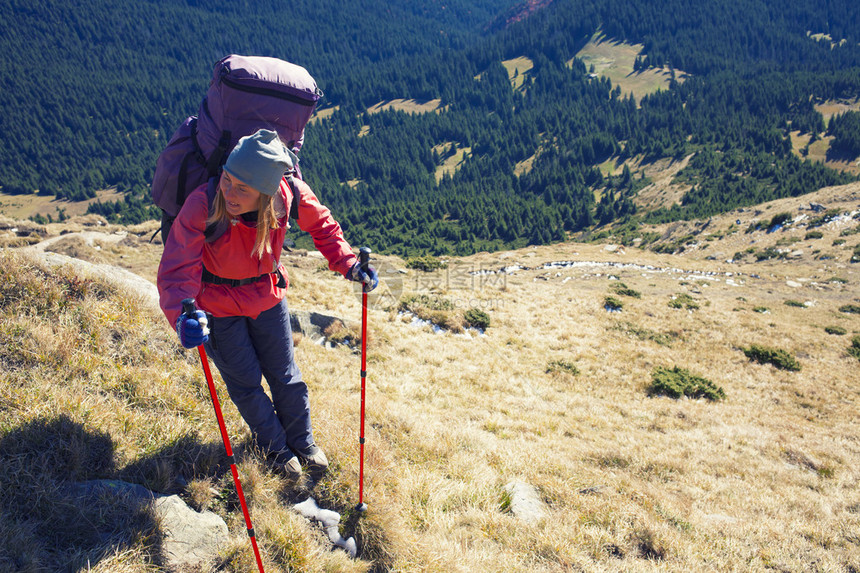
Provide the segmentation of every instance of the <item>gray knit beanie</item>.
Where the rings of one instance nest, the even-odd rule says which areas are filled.
[[[261,129],[252,135],[246,136],[240,139],[228,157],[224,168],[229,174],[263,194],[272,196],[277,192],[281,179],[285,172],[292,170],[298,162],[298,158],[282,144],[275,131]]]

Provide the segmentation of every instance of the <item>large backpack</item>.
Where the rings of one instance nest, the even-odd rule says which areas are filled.
[[[162,211],[162,239],[166,241],[171,226],[189,193],[219,173],[229,154],[240,138],[254,133],[261,128],[276,131],[282,140],[296,155],[302,146],[305,128],[322,94],[313,78],[305,68],[276,58],[230,55],[215,63],[210,85],[196,116],[189,116],[176,131],[158,158],[151,188],[152,200]],[[294,201],[289,215],[295,219],[297,213],[297,194],[293,188]],[[287,181],[291,183],[291,177],[301,177],[297,167],[294,172],[285,174]],[[212,233],[207,231],[207,240],[213,240]]]

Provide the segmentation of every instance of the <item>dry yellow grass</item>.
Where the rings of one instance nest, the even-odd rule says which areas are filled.
[[[527,73],[535,66],[532,60],[526,57],[520,57],[513,59],[502,61],[502,65],[507,71],[512,88],[516,90],[520,89],[523,86]]]
[[[792,143],[792,150],[797,156],[820,162],[831,168],[856,174],[860,174],[860,158],[852,161],[846,160],[829,160],[827,155],[831,144],[834,138],[831,136],[824,136],[810,144],[811,134],[801,134],[798,132],[791,132],[790,136]],[[806,156],[801,151],[806,148]]]
[[[623,94],[632,93],[636,100],[640,101],[644,96],[662,89],[667,89],[671,80],[671,71],[656,68],[634,72],[634,63],[644,47],[640,44],[633,45],[608,39],[598,32],[575,57],[582,59],[588,69],[594,66],[594,73],[610,79],[613,85],[620,87]],[[686,76],[684,72],[676,71],[676,80],[682,82]]]
[[[831,100],[816,104],[815,107],[824,117],[825,123],[829,123],[830,118],[835,115],[850,111],[860,111],[860,98],[855,98],[854,100],[840,101]]]
[[[438,112],[442,110],[441,99],[436,99],[423,101],[419,101],[414,99],[395,99],[381,102],[380,102],[367,109],[367,112],[371,114],[388,109],[410,113],[419,113]]]
[[[330,117],[340,109],[340,106],[334,106],[323,109],[315,111],[310,120],[309,123],[314,123]]]
[[[60,210],[64,211],[67,216],[81,215],[85,213],[89,205],[97,201],[105,202],[121,200],[124,194],[113,189],[96,191],[96,198],[84,201],[74,202],[59,200],[52,196],[36,195],[11,195],[0,193],[0,214],[15,219],[25,219],[37,215],[50,216],[57,220]]]
[[[860,430],[856,424],[860,367],[847,352],[851,336],[860,333],[860,316],[838,311],[843,304],[858,304],[860,272],[844,258],[734,264],[704,258],[715,246],[673,256],[634,249],[574,243],[456,259],[432,277],[416,270],[401,274],[404,293],[441,296],[458,309],[479,307],[493,320],[485,335],[441,333],[407,323],[392,308],[371,308],[368,354],[367,435],[365,498],[370,512],[359,520],[351,510],[357,500],[358,459],[359,361],[354,349],[300,343],[297,357],[309,386],[316,437],[332,461],[330,474],[317,484],[286,485],[245,451],[240,468],[268,570],[378,571],[847,571],[860,569]],[[88,436],[108,436],[114,445],[113,472],[148,484],[169,484],[177,473],[198,481],[196,498],[227,518],[235,542],[224,554],[223,570],[246,571],[253,568],[239,513],[200,491],[231,488],[217,455],[220,442],[194,357],[180,352],[161,316],[125,303],[123,293],[110,293],[66,314],[20,312],[4,293],[3,316],[4,356],[18,357],[23,367],[3,367],[0,401],[0,449],[38,421],[67,417]],[[360,316],[360,302],[349,283],[325,270],[321,258],[294,252],[283,259],[291,271],[290,305],[293,309],[324,310],[354,323]],[[727,398],[720,402],[647,396],[646,390],[655,367],[684,367],[724,388]],[[289,503],[311,493],[322,505],[343,512],[342,534],[357,536],[361,552],[356,562],[331,548],[320,530],[290,510]],[[516,478],[535,486],[546,507],[547,517],[535,523],[522,522],[508,509],[503,486]],[[151,571],[151,547],[142,534],[136,544],[108,546],[98,570]],[[802,371],[789,372],[750,362],[739,348],[758,343],[788,350],[801,362]],[[623,312],[606,313],[602,302],[620,280],[642,298],[622,296]],[[38,531],[20,530],[0,547],[0,557],[40,541]],[[247,442],[247,430],[224,396],[229,431],[239,445]],[[687,293],[700,307],[692,311],[669,308],[670,299]],[[850,198],[853,190],[841,188],[796,201]],[[721,239],[742,242],[772,240],[742,232]],[[402,260],[381,256],[375,264],[406,271]],[[735,213],[712,221],[707,232],[734,224]],[[27,521],[4,503],[4,521]],[[574,365],[578,374],[548,368],[552,362]],[[845,337],[824,333],[831,324],[845,328]],[[787,205],[762,206],[761,219]],[[787,299],[812,303],[804,308],[784,304]],[[511,273],[477,274],[507,267]],[[3,485],[18,483],[6,472]],[[580,264],[546,266],[563,260]]]
[[[435,179],[438,183],[446,175],[453,175],[471,155],[471,147],[466,147],[460,148],[456,142],[446,142],[433,147],[434,151],[440,154],[446,154],[449,156],[436,168],[435,175]]]

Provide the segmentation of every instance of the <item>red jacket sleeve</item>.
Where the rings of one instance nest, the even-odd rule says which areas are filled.
[[[164,248],[157,275],[157,286],[159,291],[160,305],[171,326],[175,326],[176,321],[182,311],[182,300],[186,298],[196,298],[201,289],[202,259],[205,237],[206,220],[208,216],[208,202],[205,184],[195,190],[188,198],[174,222]]]
[[[310,234],[316,247],[329,263],[329,268],[333,271],[338,272],[345,276],[357,259],[348,243],[344,238],[342,230],[338,222],[332,216],[329,209],[322,205],[309,186],[303,180],[293,179],[295,187],[299,192],[299,205],[297,222],[301,230]]]

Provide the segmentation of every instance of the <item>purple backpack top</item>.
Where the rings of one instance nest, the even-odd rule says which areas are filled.
[[[164,211],[161,230],[165,241],[169,227],[190,192],[216,175],[239,139],[263,128],[277,131],[281,141],[297,154],[303,144],[304,130],[322,94],[315,81],[305,68],[276,58],[230,55],[216,63],[210,85],[196,116],[188,117],[177,130],[158,158],[151,190],[152,200]],[[290,216],[295,214],[295,200]],[[289,175],[299,176],[298,172]]]

